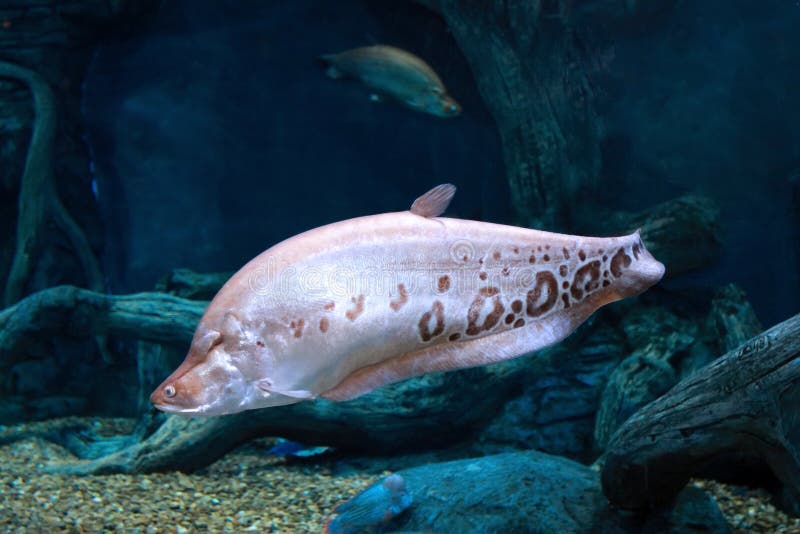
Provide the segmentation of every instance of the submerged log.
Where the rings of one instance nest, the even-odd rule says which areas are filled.
[[[743,452],[760,457],[769,465],[775,476],[784,483],[788,495],[796,504],[800,495],[800,315],[796,315],[744,344],[682,381],[667,394],[643,408],[629,419],[611,439],[605,455],[601,460],[603,490],[611,502],[625,509],[640,509],[670,501],[697,471],[720,454]]]
[[[161,293],[143,293],[119,296],[108,295],[70,286],[59,286],[38,292],[0,312],[0,367],[5,367],[23,358],[51,337],[59,334],[76,337],[87,337],[91,335],[113,334],[161,343],[187,345],[205,308],[205,302],[187,300]]]
[[[380,520],[395,515],[386,510],[387,499],[380,499],[374,487],[355,497],[335,519],[336,531],[349,531],[348,527],[379,527],[384,531],[457,532],[461,533],[504,532],[602,532],[618,533],[665,532],[698,532],[729,533],[727,524],[713,499],[698,488],[686,488],[671,504],[647,514],[632,515],[613,509],[602,495],[598,473],[590,468],[563,458],[534,451],[526,451],[432,464],[399,471],[394,477],[400,476],[405,484],[404,490],[410,497],[411,505],[388,522]],[[363,518],[375,518],[375,525],[365,525]]]
[[[281,436],[308,444],[329,445],[342,450],[385,453],[417,449],[424,443],[425,448],[441,447],[462,441],[469,437],[471,429],[483,427],[495,414],[531,367],[531,360],[523,358],[486,367],[423,376],[387,386],[351,401],[336,403],[322,399],[213,418],[189,418],[168,415],[160,427],[141,441],[102,458],[52,467],[55,472],[75,474],[89,474],[123,472],[145,472],[175,470],[192,471],[208,465],[236,446],[252,438],[264,436]]]

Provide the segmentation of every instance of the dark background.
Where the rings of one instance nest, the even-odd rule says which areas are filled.
[[[233,270],[274,243],[308,228],[358,215],[407,209],[413,199],[436,183],[451,181],[460,187],[449,215],[513,224],[500,144],[491,117],[483,106],[467,63],[440,18],[411,2],[323,1],[263,2],[247,1],[175,0],[166,3],[140,34],[109,39],[96,53],[85,84],[84,109],[94,161],[94,175],[107,233],[104,263],[112,293],[148,290],[173,267],[187,267],[200,271]],[[713,0],[678,3],[655,28],[626,28],[593,52],[604,67],[596,82],[597,108],[603,127],[603,202],[616,209],[638,210],[687,192],[709,195],[721,203],[725,246],[721,259],[711,268],[667,282],[667,287],[719,286],[733,281],[745,288],[766,327],[799,310],[800,268],[797,255],[799,218],[790,201],[800,188],[800,108],[796,98],[800,84],[800,8],[794,0],[745,1]],[[375,43],[393,44],[422,56],[435,68],[465,111],[461,117],[446,121],[390,104],[371,103],[365,88],[328,79],[312,59],[319,54]]]

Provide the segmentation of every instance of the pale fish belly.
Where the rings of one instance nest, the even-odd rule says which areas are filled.
[[[561,340],[600,305],[625,296],[625,275],[633,262],[647,259],[637,234],[619,238],[586,238],[472,221],[422,217],[405,211],[353,220],[348,233],[329,227],[298,236],[264,253],[249,266],[252,297],[237,311],[244,327],[271,349],[271,380],[282,390],[302,390],[339,400],[356,396],[383,384],[432,371],[481,365],[530,352]],[[253,273],[260,273],[261,281],[253,284]]]

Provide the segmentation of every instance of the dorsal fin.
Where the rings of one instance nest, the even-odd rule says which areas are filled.
[[[436,217],[442,214],[446,210],[456,191],[456,187],[448,183],[439,185],[430,190],[415,200],[410,209],[412,213],[425,217]]]

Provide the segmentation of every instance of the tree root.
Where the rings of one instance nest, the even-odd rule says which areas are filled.
[[[25,83],[32,94],[36,118],[33,128],[20,189],[16,245],[16,250],[5,288],[4,301],[6,306],[11,306],[21,298],[35,261],[41,250],[46,224],[51,221],[66,235],[81,264],[88,287],[96,291],[101,291],[103,287],[103,278],[98,262],[83,232],[65,209],[58,196],[54,176],[54,146],[58,112],[56,98],[50,87],[40,75],[29,69],[0,60],[0,77],[9,78]]]

